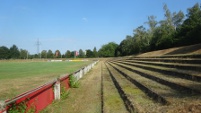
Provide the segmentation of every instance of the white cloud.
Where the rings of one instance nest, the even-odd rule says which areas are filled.
[[[87,22],[88,22],[88,19],[84,17],[83,16],[82,21]]]

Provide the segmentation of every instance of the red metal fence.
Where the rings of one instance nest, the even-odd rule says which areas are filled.
[[[26,92],[17,96],[12,99],[5,101],[0,102],[0,113],[9,113],[9,110],[14,109],[20,110],[21,108],[21,111],[25,110],[24,112],[32,111],[33,112],[37,113],[42,110],[54,101],[54,100],[59,99],[60,99],[61,88],[65,88],[66,90],[70,88],[69,81],[69,76],[67,75],[64,76],[59,78],[51,81],[47,83],[32,90]],[[72,73],[77,79],[78,80],[92,68],[98,61],[97,61],[93,63],[73,73]]]

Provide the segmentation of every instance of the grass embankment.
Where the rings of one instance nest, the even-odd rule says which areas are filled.
[[[19,94],[34,88],[47,82],[52,79],[64,74],[71,73],[91,63],[92,63],[92,61],[82,62],[29,62],[17,61],[19,62],[14,61],[8,62],[0,62],[0,93],[0,100],[10,99],[11,98]]]

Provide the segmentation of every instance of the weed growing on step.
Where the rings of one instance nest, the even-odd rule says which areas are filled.
[[[77,78],[73,75],[69,75],[70,83],[70,87],[73,88],[79,88],[80,84],[77,80]]]
[[[61,87],[61,98],[62,100],[67,98],[68,97],[70,93],[69,90],[66,90],[65,87]]]
[[[36,108],[32,107],[28,110],[26,110],[27,108],[26,101],[24,101],[18,104],[12,104],[8,111],[8,113],[26,113],[24,112],[29,113],[35,113],[35,109]]]

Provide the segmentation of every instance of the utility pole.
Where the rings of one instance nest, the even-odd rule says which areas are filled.
[[[40,48],[41,42],[40,44],[39,38],[36,43],[38,56],[41,58],[41,54],[38,52],[40,52]]]

